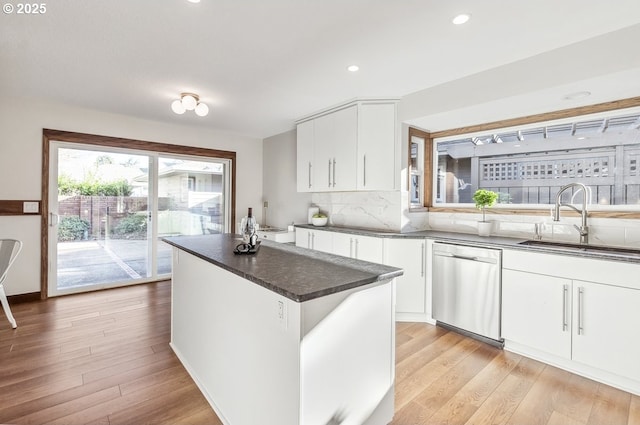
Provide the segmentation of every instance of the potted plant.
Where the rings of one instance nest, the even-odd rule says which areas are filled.
[[[496,202],[498,198],[498,193],[490,190],[479,189],[473,194],[473,199],[475,203],[476,208],[482,211],[482,221],[478,223],[478,234],[482,236],[489,236],[491,232],[492,223],[486,221],[485,212],[486,208],[493,206]]]

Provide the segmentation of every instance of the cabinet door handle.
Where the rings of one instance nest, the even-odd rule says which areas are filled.
[[[352,258],[353,258],[353,238],[350,238],[350,250],[349,257]]]
[[[336,185],[336,181],[335,177],[336,173],[336,161],[334,157],[333,162],[333,187],[337,186]]]
[[[308,187],[310,188],[312,187],[311,176],[312,165],[310,161],[308,164]]]
[[[359,241],[356,237],[355,242],[355,256],[354,258],[358,259],[358,249]]]
[[[425,273],[425,245],[423,242],[421,245],[421,277],[424,277]]]
[[[328,164],[328,186],[331,187],[331,159],[329,159]]]
[[[580,335],[584,335],[583,320],[583,312],[584,308],[583,304],[584,292],[584,288],[579,286],[578,291],[578,325],[577,334]]]
[[[562,327],[563,332],[567,330],[568,326],[567,313],[567,305],[568,285],[564,283],[563,288],[563,313],[562,311],[563,317],[562,316],[563,329]]]
[[[311,249],[311,233],[309,233],[311,232],[307,233],[307,238],[308,236],[307,247],[309,249]]]
[[[367,187],[366,186],[366,153],[363,157],[363,186]]]
[[[315,249],[315,233],[312,233],[311,236],[311,249]]]

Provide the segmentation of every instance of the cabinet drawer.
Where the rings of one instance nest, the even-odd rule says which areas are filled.
[[[517,270],[570,279],[575,279],[613,285],[627,287],[633,289],[640,289],[640,280],[636,278],[640,273],[640,264],[620,261],[601,260],[588,257],[582,257],[569,255],[541,253],[524,250],[514,250],[504,249],[503,254],[503,269]]]

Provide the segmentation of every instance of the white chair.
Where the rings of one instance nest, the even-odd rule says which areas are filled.
[[[4,289],[3,284],[9,269],[22,249],[22,242],[14,239],[0,239],[0,302],[9,321],[13,329],[17,328],[17,324],[11,312]]]

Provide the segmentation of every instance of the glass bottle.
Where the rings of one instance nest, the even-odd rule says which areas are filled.
[[[250,243],[251,237],[255,234],[256,230],[256,220],[254,216],[253,218],[252,212],[252,208],[248,208],[248,212],[246,216],[241,220],[240,232],[245,243]]]

